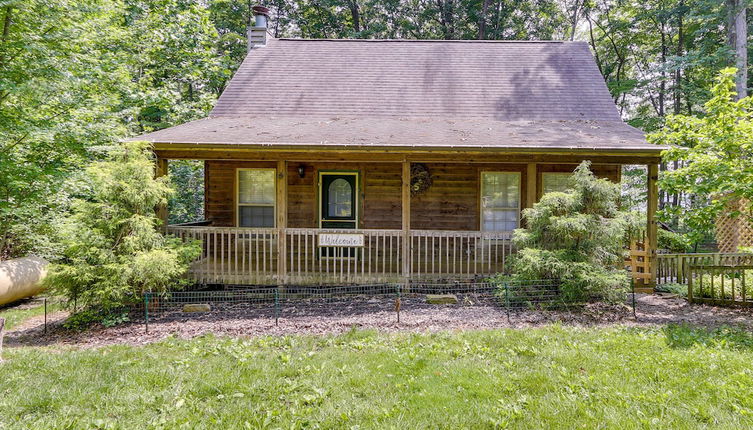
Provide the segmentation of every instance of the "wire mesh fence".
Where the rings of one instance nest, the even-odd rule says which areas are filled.
[[[278,325],[286,318],[311,315],[322,316],[348,315],[371,312],[383,314],[397,322],[407,312],[431,309],[444,305],[459,306],[480,306],[492,308],[506,313],[508,321],[520,310],[558,310],[575,306],[564,300],[559,284],[552,280],[528,280],[524,281],[482,282],[449,282],[398,284],[390,283],[366,285],[332,286],[233,288],[217,291],[180,291],[165,293],[145,293],[142,311],[147,331],[149,323],[159,320],[183,320],[209,318],[273,318]]]

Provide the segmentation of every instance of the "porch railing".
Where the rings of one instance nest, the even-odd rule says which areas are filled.
[[[169,226],[167,232],[186,240],[193,239],[202,241],[202,255],[192,264],[191,275],[197,282],[207,284],[254,285],[308,285],[401,282],[408,280],[477,279],[505,271],[507,258],[513,253],[509,232],[444,231],[422,230],[405,231],[369,229],[352,230],[288,228],[284,229],[187,226]],[[318,237],[322,234],[363,234],[363,246],[349,247],[319,246]],[[405,260],[403,242],[407,238],[408,264],[402,264]]]
[[[657,284],[666,284],[670,283],[687,284],[688,282],[691,266],[728,266],[753,265],[753,254],[747,253],[686,253],[682,254],[657,254]]]

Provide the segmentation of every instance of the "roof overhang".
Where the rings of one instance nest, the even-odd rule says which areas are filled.
[[[490,119],[466,118],[362,118],[260,117],[211,117],[129,139],[151,141],[157,151],[181,151],[220,152],[240,154],[258,153],[377,154],[463,154],[464,159],[471,154],[571,155],[575,156],[632,157],[638,159],[657,159],[666,147],[648,144],[642,132],[620,121],[597,122],[591,121],[525,121],[507,122]]]

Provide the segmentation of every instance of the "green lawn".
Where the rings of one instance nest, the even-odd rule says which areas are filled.
[[[6,363],[0,365],[0,428],[402,428],[696,428],[700,427],[749,428],[753,426],[753,335],[730,329],[710,331],[675,326],[662,329],[612,328],[590,329],[553,326],[547,328],[431,334],[382,334],[357,330],[338,337],[272,337],[241,339],[205,337],[189,341],[172,339],[142,347],[116,346],[90,350],[29,348],[5,349]]]

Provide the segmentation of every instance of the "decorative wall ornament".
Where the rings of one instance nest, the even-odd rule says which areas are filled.
[[[433,182],[431,173],[424,163],[414,163],[411,167],[411,195],[414,196],[422,194],[430,188]]]

